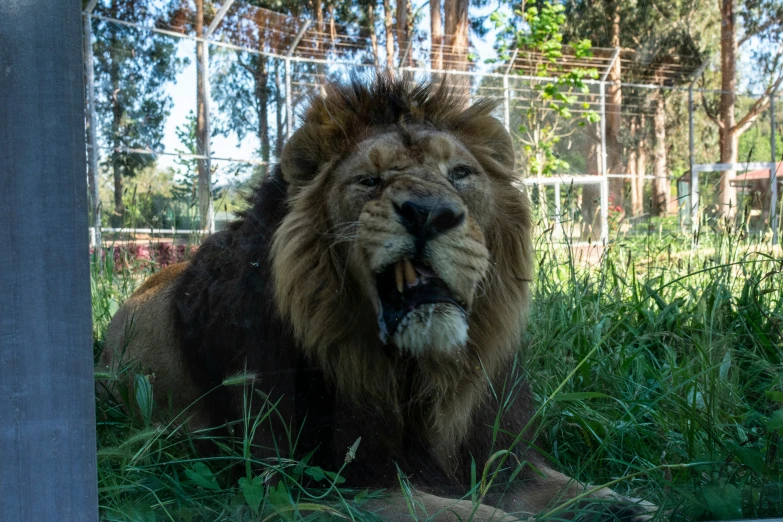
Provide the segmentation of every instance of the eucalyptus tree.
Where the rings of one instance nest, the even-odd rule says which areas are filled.
[[[280,148],[287,124],[285,104],[297,105],[306,94],[298,92],[292,100],[285,99],[284,82],[285,72],[280,60],[263,54],[234,50],[216,49],[212,61],[212,95],[217,105],[214,132],[225,135],[233,133],[241,140],[249,134],[258,137],[260,158],[269,164],[274,149]],[[298,46],[298,53],[323,61],[337,38],[357,41],[365,36],[366,27],[360,24],[366,15],[366,5],[363,1],[356,5],[333,1],[287,0],[253,0],[239,4],[224,20],[223,25],[231,31],[231,41],[242,47],[280,53],[286,43],[284,34],[296,34],[305,19],[313,19],[315,23],[308,30],[308,37]],[[292,69],[292,76],[302,78],[315,77],[318,82],[327,71],[324,63],[297,62]],[[360,63],[371,61],[369,52],[364,52],[359,58]]]
[[[123,177],[134,175],[155,161],[153,155],[132,152],[139,149],[155,150],[160,148],[163,137],[165,121],[169,114],[171,102],[165,86],[174,79],[187,60],[178,58],[176,40],[94,17],[94,64],[97,117],[103,140],[110,150],[104,164],[112,171],[114,190],[114,213],[111,220],[115,226],[122,226],[125,212]],[[142,0],[101,0],[97,10],[105,16],[143,25],[154,25],[158,20],[170,18],[178,6],[178,1],[153,3]]]
[[[573,53],[574,60],[583,61],[591,56],[591,42],[586,39],[574,43],[570,50],[566,51],[563,46],[563,28],[566,18],[562,4],[545,1],[535,5],[528,5],[524,11],[519,9],[511,19],[497,12],[491,16],[498,30],[498,53],[504,62],[512,57],[512,48],[516,54],[527,66],[524,72],[528,78],[522,82],[515,82],[515,90],[522,98],[521,109],[514,112],[520,124],[514,130],[515,137],[521,142],[525,175],[538,178],[546,177],[570,168],[568,163],[556,149],[558,142],[571,136],[580,129],[590,129],[598,122],[599,116],[582,98],[590,91],[584,80],[598,76],[594,68],[566,67],[561,60],[566,52]],[[537,199],[543,220],[547,219],[546,197],[539,187]]]
[[[768,108],[772,96],[779,91],[783,82],[783,0],[720,0],[717,4],[720,21],[720,94],[717,108],[705,102],[706,113],[719,130],[720,163],[734,163],[738,161],[739,139]],[[741,52],[752,59],[756,76],[747,79],[751,87],[757,91],[749,106],[739,114],[737,110],[738,71],[737,62]],[[727,217],[733,217],[737,206],[736,188],[730,184],[735,171],[724,171],[720,178],[718,202],[721,214]]]
[[[641,213],[643,179],[645,174],[648,138],[653,137],[653,154],[652,213],[661,216],[666,215],[672,202],[667,150],[667,121],[666,102],[669,91],[632,88],[623,90],[621,83],[652,83],[665,87],[683,85],[690,77],[672,77],[665,72],[673,64],[682,66],[685,71],[696,69],[715,44],[714,17],[710,18],[706,0],[634,0],[630,1],[608,0],[571,0],[566,3],[568,15],[567,40],[589,38],[599,47],[620,48],[620,54],[608,74],[606,133],[608,173],[630,173],[639,176],[631,182],[631,209],[634,214]],[[611,196],[618,204],[624,201],[624,179],[615,178],[609,181]],[[631,114],[625,127],[622,118],[624,97],[629,105],[640,109],[641,114]],[[623,162],[623,144],[628,148],[628,162]],[[652,130],[646,128],[652,122]],[[652,117],[646,118],[648,112]]]

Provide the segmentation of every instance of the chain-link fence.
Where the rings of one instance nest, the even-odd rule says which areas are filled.
[[[131,229],[135,235],[186,237],[206,228],[220,228],[242,204],[242,193],[249,180],[264,176],[293,130],[307,99],[327,80],[346,79],[353,74],[370,76],[390,62],[398,74],[410,74],[412,81],[437,76],[462,86],[466,101],[486,96],[498,100],[496,114],[512,135],[517,150],[519,183],[531,193],[541,231],[549,231],[556,242],[609,241],[621,235],[708,233],[718,229],[727,199],[744,235],[771,236],[776,210],[773,158],[782,154],[781,130],[783,99],[769,105],[769,98],[737,94],[735,111],[743,132],[736,139],[735,171],[727,185],[721,184],[721,144],[718,121],[721,93],[698,88],[699,62],[684,60],[645,65],[632,51],[596,48],[588,59],[564,53],[554,69],[564,73],[577,67],[595,70],[595,79],[585,80],[586,90],[568,92],[573,98],[566,114],[541,96],[551,79],[535,75],[536,53],[520,50],[491,64],[474,64],[448,47],[441,48],[436,70],[429,39],[414,33],[388,62],[371,28],[341,25],[329,20],[320,24],[227,0],[210,8],[200,25],[194,8],[162,9],[152,2],[129,13],[91,1],[84,13],[91,188],[93,199],[92,242],[99,243],[101,232],[115,235]],[[199,178],[207,176],[213,205],[206,220],[198,207]],[[558,163],[554,172],[541,172],[545,139]],[[613,67],[636,83],[619,83],[609,75]],[[759,108],[763,108],[745,122],[742,116]],[[737,193],[728,198],[720,196],[727,190]],[[199,128],[210,139],[199,138]]]

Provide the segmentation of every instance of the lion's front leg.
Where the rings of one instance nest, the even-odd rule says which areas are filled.
[[[594,520],[617,520],[629,522],[640,522],[652,519],[657,509],[655,505],[639,499],[622,496],[608,488],[601,488],[594,491],[594,486],[584,485],[569,477],[550,468],[541,466],[538,470],[536,477],[526,481],[521,485],[513,485],[505,491],[496,492],[491,503],[510,513],[522,518],[531,516],[575,520],[585,519]]]
[[[520,521],[519,517],[504,512],[501,508],[483,504],[475,504],[468,500],[449,499],[420,491],[413,490],[409,496],[399,493],[369,502],[368,508],[385,521],[399,522],[406,521],[459,522],[505,522]]]

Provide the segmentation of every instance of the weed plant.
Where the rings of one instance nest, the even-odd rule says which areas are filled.
[[[539,406],[539,429],[545,433],[553,465],[579,480],[598,485],[607,484],[622,493],[648,499],[661,506],[658,519],[705,520],[783,516],[783,258],[762,244],[741,242],[729,234],[703,237],[698,250],[692,250],[690,240],[660,234],[657,229],[649,235],[616,238],[593,265],[578,262],[547,233],[537,243],[537,270],[531,316],[521,357]],[[97,374],[99,493],[102,520],[122,521],[305,520],[380,520],[366,505],[382,492],[345,489],[352,458],[361,459],[361,441],[348,450],[343,470],[322,470],[281,450],[279,459],[254,461],[249,442],[224,439],[211,432],[186,433],[177,422],[160,425],[153,418],[155,391],[147,377],[128,371],[122,375]],[[99,271],[97,258],[93,260],[93,304],[96,356],[111,316],[143,278],[138,270],[116,271],[112,262]],[[475,486],[465,497],[479,499],[492,475],[492,467],[477,463]],[[252,418],[241,419],[247,429],[262,429],[267,416],[276,414],[271,404]],[[195,448],[206,441],[222,448],[218,457],[203,458]],[[240,376],[225,385],[244,385]],[[113,390],[114,400],[107,400],[106,388]],[[558,510],[552,510],[548,519],[558,519]]]

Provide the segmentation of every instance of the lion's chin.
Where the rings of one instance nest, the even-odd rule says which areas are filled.
[[[391,337],[391,341],[401,352],[416,356],[438,353],[450,353],[461,350],[466,345],[468,336],[468,323],[464,310],[460,307],[447,303],[433,303],[420,305],[410,312],[402,319]],[[389,341],[383,318],[383,312],[379,316],[380,337],[384,345]]]

